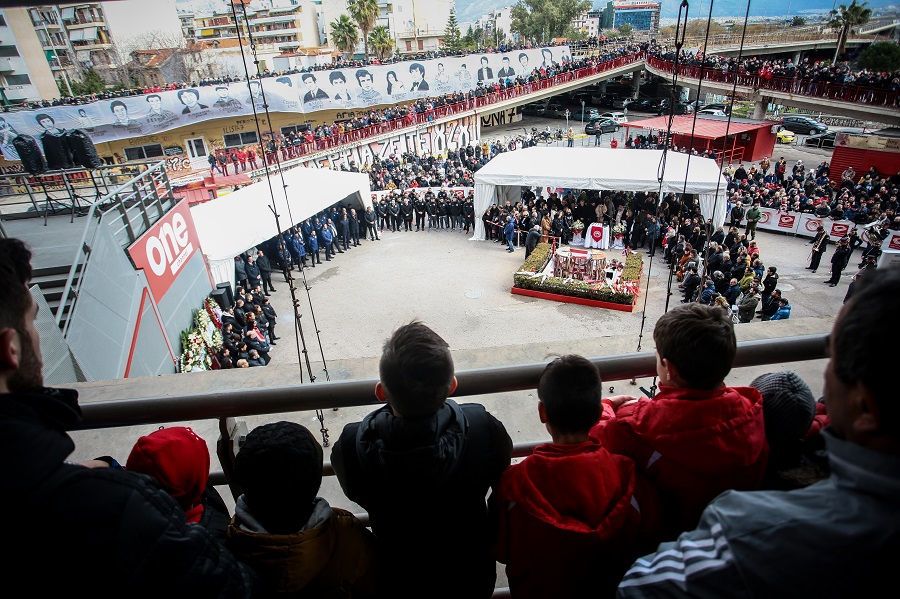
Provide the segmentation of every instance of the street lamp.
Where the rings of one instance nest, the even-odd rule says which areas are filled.
[[[74,97],[65,68],[63,66],[59,57],[53,40],[47,28],[47,20],[41,19],[38,23],[38,25],[42,26],[46,37],[58,65],[61,71],[69,96]]]

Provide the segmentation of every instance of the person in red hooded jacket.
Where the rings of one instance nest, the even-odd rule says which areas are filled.
[[[627,457],[611,454],[587,434],[601,414],[602,381],[596,366],[582,356],[568,355],[556,359],[545,368],[538,386],[538,413],[552,438],[552,442],[538,446],[532,455],[504,472],[490,502],[492,519],[497,525],[493,549],[496,560],[505,564],[512,597],[519,598],[612,597],[621,578],[630,565],[659,535],[660,516],[657,493],[637,471],[634,462]]]
[[[723,380],[730,371],[736,351],[736,339],[731,318],[720,308],[691,303],[669,311],[657,321],[653,332],[660,390],[652,399],[618,396],[604,399],[602,419],[591,429],[591,436],[611,452],[630,457],[655,486],[661,496],[666,539],[674,539],[681,532],[695,528],[703,510],[712,499],[728,489],[754,490],[760,487],[767,463],[768,452],[761,393],[753,387],[727,387]]]

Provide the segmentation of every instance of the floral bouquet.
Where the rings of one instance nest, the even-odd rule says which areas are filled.
[[[581,219],[574,221],[571,228],[573,232],[577,234],[584,230],[585,228],[584,224]]]
[[[625,225],[621,223],[617,223],[619,224],[614,225],[612,229],[612,233],[615,235],[624,235],[625,231]]]

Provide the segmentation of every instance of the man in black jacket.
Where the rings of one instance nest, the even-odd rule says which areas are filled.
[[[404,227],[404,231],[408,232],[412,230],[413,214],[413,207],[408,196],[404,196],[403,202],[400,206],[400,213],[401,211]]]
[[[247,256],[245,268],[247,275],[247,280],[248,282],[247,287],[252,289],[258,285],[262,285],[262,279],[260,271],[254,261],[252,256]]]
[[[837,247],[831,258],[831,277],[825,282],[832,287],[836,286],[840,280],[841,274],[848,264],[851,252],[849,245],[849,238],[843,237],[839,242]]]
[[[385,344],[379,367],[380,379],[375,388],[375,397],[387,404],[369,415],[361,422],[346,425],[330,456],[335,472],[347,497],[367,510],[384,564],[392,564],[379,570],[382,595],[396,598],[418,597],[443,598],[486,598],[492,595],[496,575],[495,562],[490,552],[491,534],[484,497],[510,463],[512,443],[502,424],[478,404],[458,404],[448,398],[457,387],[452,358],[447,342],[423,324],[417,321],[399,328]]]
[[[269,259],[262,250],[258,250],[256,265],[259,270],[261,278],[263,291],[266,296],[268,296],[270,291],[275,292],[276,291],[272,285],[271,276],[272,268]]]
[[[688,303],[692,301],[695,292],[702,282],[696,266],[691,266],[689,273],[685,278],[683,283],[684,295],[683,303]]]
[[[83,465],[66,461],[76,447],[66,431],[76,428],[82,419],[75,390],[43,388],[40,340],[34,323],[38,309],[26,286],[31,276],[30,252],[19,239],[1,239],[0,244],[0,285],[4,290],[4,300],[0,305],[0,448],[4,457],[0,504],[7,517],[3,534],[14,550],[5,553],[3,569],[8,582],[27,586],[30,594],[46,597],[74,595],[96,597],[159,597],[173,594],[194,597],[252,597],[253,575],[201,526],[187,523],[183,509],[152,477],[107,467],[98,461]]]

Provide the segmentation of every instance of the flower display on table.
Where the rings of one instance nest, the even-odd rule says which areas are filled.
[[[202,308],[194,312],[192,326],[181,333],[182,351],[178,361],[178,371],[182,373],[204,371],[213,369],[213,357],[223,345],[223,337],[221,331],[221,309],[213,299],[209,298],[204,301]]]
[[[625,225],[621,223],[617,223],[619,224],[614,225],[612,229],[612,233],[615,235],[619,236],[623,236],[625,232]]]
[[[582,232],[585,228],[583,221],[579,219],[579,220],[574,221],[574,222],[571,227],[571,228],[573,232],[578,233]]]

